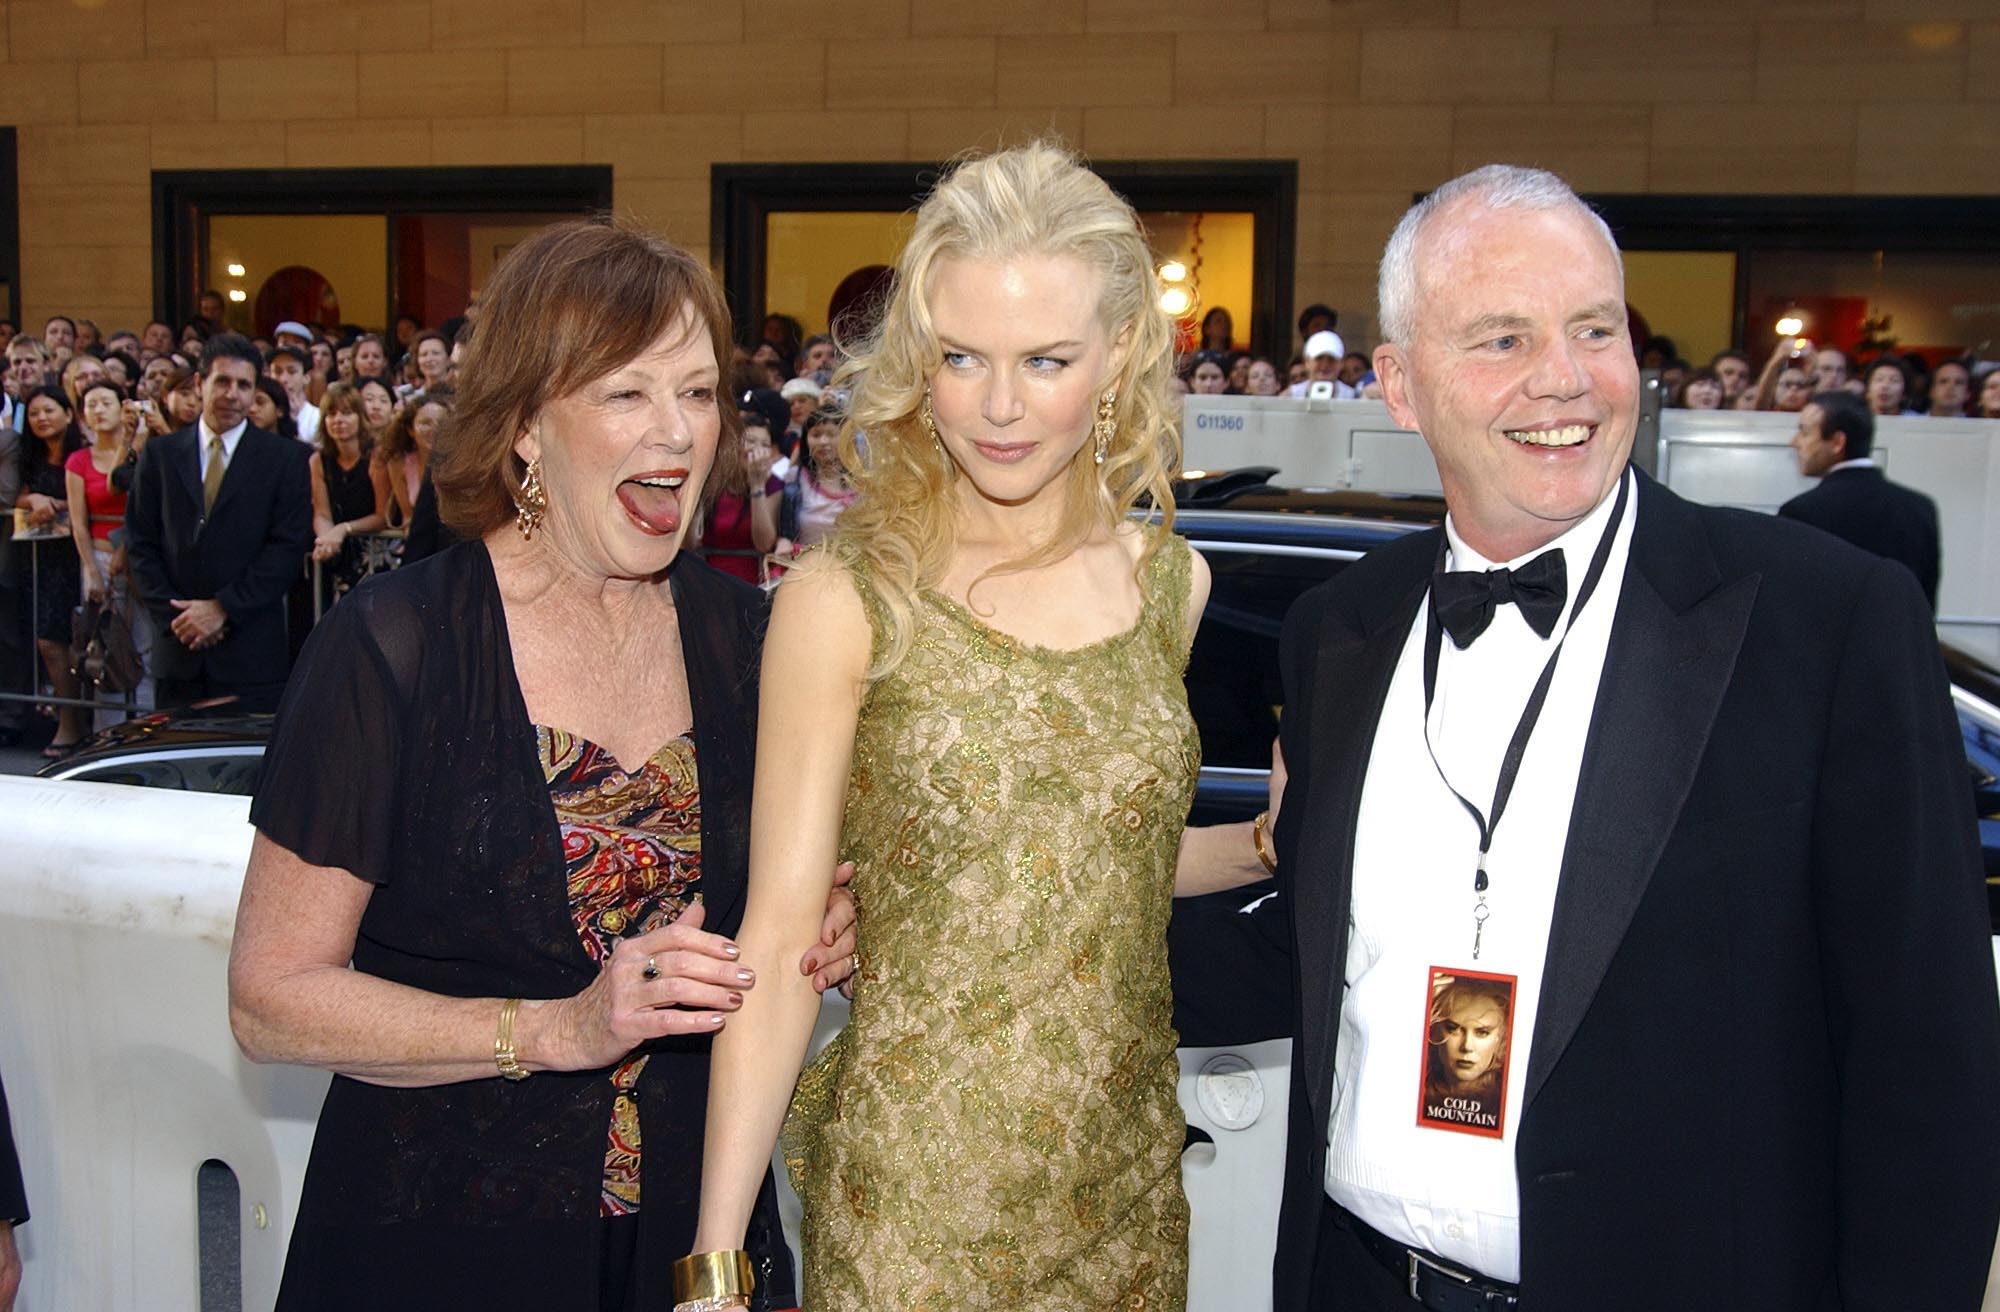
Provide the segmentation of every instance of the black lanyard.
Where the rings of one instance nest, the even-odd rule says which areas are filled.
[[[1424,663],[1424,740],[1438,777],[1476,823],[1480,837],[1478,862],[1475,873],[1475,933],[1473,955],[1477,960],[1483,925],[1489,913],[1484,899],[1489,885],[1486,863],[1494,832],[1505,811],[1529,742],[1540,717],[1564,645],[1580,613],[1596,589],[1605,570],[1626,503],[1630,476],[1622,474],[1613,510],[1574,599],[1563,634],[1548,659],[1528,699],[1502,760],[1489,816],[1454,787],[1438,761],[1428,732],[1444,632],[1433,599],[1428,600]],[[1441,571],[1447,562],[1448,537],[1439,542],[1437,569]]]

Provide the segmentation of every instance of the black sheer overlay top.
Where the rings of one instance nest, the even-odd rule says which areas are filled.
[[[326,614],[309,639],[282,701],[250,820],[268,837],[311,864],[342,868],[375,885],[354,948],[355,969],[447,996],[562,998],[584,989],[597,973],[571,918],[557,819],[513,663],[499,588],[484,543],[471,541],[367,583]],[[494,1306],[597,1307],[604,1240],[599,1204],[613,1086],[605,1069],[402,1090],[335,1076],[321,1114],[280,1295],[280,1308]],[[765,612],[762,594],[683,552],[670,571],[701,766],[701,840],[706,928],[731,935],[740,922],[746,887],[759,647]],[[652,1042],[637,1093],[646,1143],[632,1295],[638,1307],[671,1307],[670,1265],[694,1240],[711,1039],[686,1035]],[[752,1224],[761,1307],[792,1302],[790,1263],[771,1207]]]

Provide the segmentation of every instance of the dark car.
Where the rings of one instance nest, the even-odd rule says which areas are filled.
[[[36,772],[41,777],[246,796],[254,794],[274,716],[226,705],[141,715],[99,733],[68,755]]]
[[[2000,671],[1978,658],[1945,643],[1943,650],[1968,761],[1985,862],[1985,873],[1988,897],[1996,933],[2000,933]]]
[[[1206,509],[1196,506],[1176,514],[1175,527],[1209,563],[1212,579],[1210,597],[1190,656],[1187,678],[1190,705],[1201,734],[1204,760],[1192,820],[1196,825],[1248,819],[1265,809],[1270,761],[1283,695],[1278,672],[1278,640],[1286,610],[1303,591],[1330,576],[1369,550],[1424,525],[1361,513],[1374,507],[1360,504],[1334,513],[1282,513]]]

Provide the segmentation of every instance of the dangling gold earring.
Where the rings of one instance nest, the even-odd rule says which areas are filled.
[[[548,506],[547,493],[541,477],[539,458],[527,462],[519,489],[514,498],[517,512],[517,527],[524,540],[532,540],[533,531],[540,526]]]
[[[930,389],[927,384],[919,413],[920,423],[926,433],[931,437],[941,456],[950,461],[934,419]]]
[[[1116,394],[1115,389],[1104,394],[1098,407],[1094,426],[1095,446],[1095,463],[1100,466],[1105,463],[1111,442],[1116,430],[1115,409]]]

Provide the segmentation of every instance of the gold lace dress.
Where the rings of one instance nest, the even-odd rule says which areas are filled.
[[[960,605],[932,592],[919,598],[910,656],[869,691],[861,711],[841,851],[855,860],[861,960],[849,1025],[801,1078],[785,1131],[786,1156],[804,1206],[805,1305],[815,1312],[996,1308],[1183,1309],[1186,1296],[1188,1215],[1178,1159],[1184,1140],[1165,942],[1176,854],[1199,764],[1199,745],[1182,686],[1190,549],[1170,534],[1144,569],[1142,614],[1131,630],[1076,650],[1039,649],[985,626]]]

